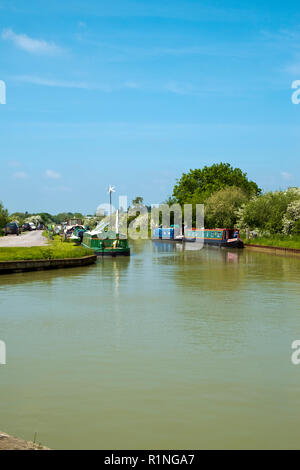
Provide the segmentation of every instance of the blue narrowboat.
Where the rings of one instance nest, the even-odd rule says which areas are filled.
[[[168,228],[160,227],[154,228],[152,232],[152,240],[170,241],[174,241],[179,242],[183,240],[183,236],[181,235],[180,234],[179,226],[172,226]]]

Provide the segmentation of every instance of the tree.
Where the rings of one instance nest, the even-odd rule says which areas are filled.
[[[170,197],[172,196],[168,197],[166,201],[165,200],[165,204],[169,205],[170,206],[171,206],[177,203],[177,201],[175,197]]]
[[[213,194],[206,200],[205,207],[205,225],[207,228],[222,227],[234,227],[236,224],[238,211],[244,203],[246,203],[248,199],[248,195],[242,189],[235,187],[227,187]]]
[[[283,229],[284,215],[286,214],[288,207],[291,203],[299,198],[299,194],[293,189],[289,189],[291,190],[283,191],[269,192],[264,194],[249,201],[241,211],[239,219],[239,224],[243,227],[248,227],[252,229],[257,229],[273,234],[282,233]]]
[[[11,214],[10,215],[10,220],[15,221],[13,220],[18,221],[18,222],[21,226],[25,221],[25,220],[29,215],[27,211],[26,213],[20,212],[16,212]]]
[[[32,215],[26,218],[25,221],[27,223],[34,223],[36,226],[40,224],[41,222],[42,224],[42,219],[40,215],[38,214],[34,215]]]
[[[254,181],[248,181],[247,174],[238,168],[234,168],[228,163],[220,163],[209,166],[205,166],[201,169],[190,170],[189,174],[183,173],[182,177],[178,180],[173,190],[173,196],[179,204],[192,203],[204,203],[209,196],[223,188],[230,186],[238,187],[250,196],[252,196],[260,194],[261,190]]]
[[[79,213],[66,212],[64,213],[60,213],[55,216],[53,216],[53,220],[56,224],[60,224],[67,221],[67,220],[75,218],[83,220],[84,218],[83,214]]]
[[[49,224],[53,222],[53,216],[51,214],[47,213],[40,213],[37,215],[40,215],[42,223],[45,225]]]
[[[5,209],[1,201],[0,204],[0,229],[1,229],[8,223],[9,217],[8,218],[8,213],[7,209]]]
[[[132,206],[135,207],[141,206],[143,203],[144,198],[139,196],[137,197],[136,198],[132,200]]]
[[[288,205],[287,210],[283,218],[283,230],[284,234],[288,235],[291,234],[296,235],[300,235],[300,199],[292,202]]]

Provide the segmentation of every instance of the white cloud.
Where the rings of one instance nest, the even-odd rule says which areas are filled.
[[[166,86],[166,90],[172,93],[182,95],[193,95],[198,94],[198,90],[195,89],[191,84],[187,83],[178,83],[174,81],[170,81]]]
[[[24,172],[20,171],[21,172],[17,172],[13,174],[13,177],[16,179],[26,179],[28,178],[28,174]]]
[[[59,53],[63,50],[53,43],[47,42],[44,40],[31,38],[25,34],[17,34],[11,29],[3,29],[1,39],[11,41],[14,45],[20,49],[24,50],[29,53],[38,54],[54,55]]]
[[[284,180],[288,181],[292,179],[293,177],[293,175],[287,172],[282,172],[281,175],[282,176]]]
[[[20,82],[33,84],[50,87],[67,88],[89,89],[90,87],[87,83],[81,82],[68,81],[60,80],[55,80],[44,78],[32,76],[19,76],[14,78]]]
[[[64,80],[50,79],[36,76],[26,75],[22,75],[13,77],[13,79],[19,82],[32,84],[36,85],[43,86],[58,88],[83,89],[86,90],[97,90],[106,93],[110,93],[116,91],[130,89],[134,90],[139,88],[139,84],[133,81],[129,81],[122,83],[118,84],[108,85],[104,83],[88,82],[84,82],[68,80]]]
[[[46,176],[51,179],[57,179],[61,178],[61,174],[52,170],[46,170]]]

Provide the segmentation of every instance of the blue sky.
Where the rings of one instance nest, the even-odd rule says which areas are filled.
[[[42,1],[0,0],[0,79],[5,81],[7,89],[6,105],[0,105],[0,199],[10,211],[20,210],[56,212],[70,210],[93,213],[98,204],[107,201],[106,188],[109,183],[116,185],[118,194],[126,194],[130,199],[141,194],[147,203],[159,203],[168,197],[176,180],[184,171],[222,161],[240,167],[265,190],[300,186],[300,107],[291,103],[292,82],[300,78],[300,11],[295,2],[247,1],[153,0],[149,1],[103,0]]]

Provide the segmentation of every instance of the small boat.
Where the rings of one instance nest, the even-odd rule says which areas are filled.
[[[72,240],[74,243],[81,244],[83,239],[83,234],[87,231],[85,227],[81,226],[76,226],[73,232],[69,238],[71,242]]]
[[[130,249],[127,238],[121,238],[121,235],[117,234],[114,232],[103,232],[103,234],[99,234],[94,234],[90,232],[84,232],[83,237],[82,246],[91,250],[98,256],[130,256]],[[102,238],[103,235],[106,238]],[[99,235],[101,235],[100,239]]]

